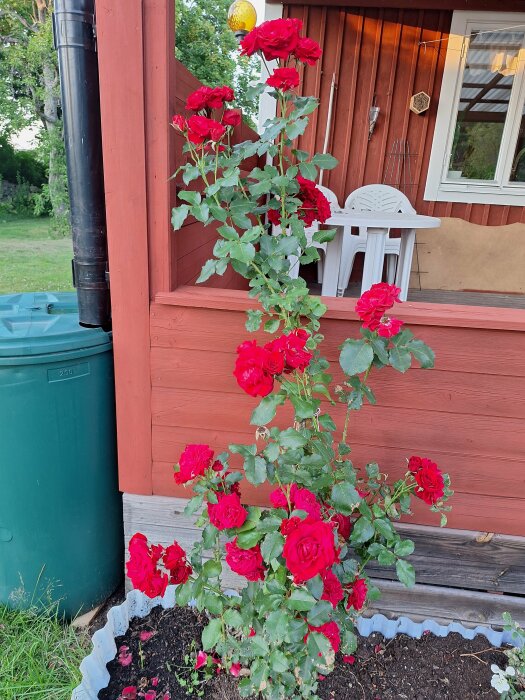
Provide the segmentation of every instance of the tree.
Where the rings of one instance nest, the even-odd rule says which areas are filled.
[[[176,0],[176,57],[205,85],[214,86],[224,84],[232,85],[236,92],[236,102],[241,108],[246,121],[252,126],[257,113],[257,104],[252,100],[247,99],[246,91],[250,83],[257,80],[259,73],[259,60],[255,58],[239,57],[237,50],[238,46],[234,35],[227,25],[227,12],[232,0]]]
[[[27,125],[38,121],[42,124],[41,153],[47,165],[47,184],[44,189],[44,195],[48,197],[59,228],[67,227],[69,205],[60,103],[60,95],[57,59],[53,46],[52,31],[52,0],[3,0],[0,14],[0,120],[6,133],[15,132]]]

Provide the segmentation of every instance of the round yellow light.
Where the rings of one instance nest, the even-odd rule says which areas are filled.
[[[257,20],[257,15],[254,6],[247,0],[237,0],[229,7],[227,20],[229,28],[234,32],[243,32],[248,33],[255,27]]]

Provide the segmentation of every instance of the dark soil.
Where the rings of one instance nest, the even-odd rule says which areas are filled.
[[[360,640],[355,663],[351,665],[344,663],[339,656],[335,671],[320,683],[319,695],[326,700],[497,700],[499,694],[490,687],[492,662],[503,666],[506,657],[499,651],[491,649],[486,637],[480,636],[469,642],[456,633],[442,639],[427,633],[419,641],[402,635],[388,641],[378,634]],[[117,639],[117,649],[126,644],[132,655],[132,662],[125,667],[115,660],[107,664],[111,679],[109,687],[99,692],[99,700],[117,700],[124,687],[134,685],[141,691],[156,690],[158,700],[168,691],[171,700],[186,700],[197,697],[182,688],[174,674],[187,680],[193,670],[184,663],[184,655],[194,656],[195,649],[200,649],[200,634],[204,620],[189,609],[177,608],[165,611],[158,606],[147,618],[133,620],[126,635]],[[239,700],[234,680],[221,674],[204,686],[205,700]],[[146,642],[140,642],[139,636],[142,631],[155,633]],[[152,678],[158,678],[157,686],[152,684]]]

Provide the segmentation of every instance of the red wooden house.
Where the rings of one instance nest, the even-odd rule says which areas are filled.
[[[301,17],[307,33],[324,47],[322,63],[304,72],[304,92],[320,97],[320,107],[300,145],[320,152],[326,139],[341,163],[324,182],[341,200],[362,184],[383,181],[403,189],[418,211],[442,217],[443,228],[420,236],[412,281],[417,293],[398,312],[437,353],[436,369],[430,372],[414,369],[405,376],[385,373],[375,381],[379,406],[363,409],[352,422],[353,460],[376,460],[395,477],[410,454],[428,454],[451,473],[455,495],[448,530],[436,530],[432,516],[419,510],[407,528],[416,543],[417,591],[405,593],[386,570],[375,570],[385,592],[380,606],[389,611],[496,623],[505,609],[524,619],[525,561],[525,304],[517,293],[525,291],[525,185],[520,153],[525,136],[522,114],[525,97],[525,2],[519,0],[352,0],[289,0],[267,6],[269,14]],[[250,305],[241,281],[232,273],[195,287],[201,266],[210,256],[216,237],[214,229],[192,221],[175,234],[170,228],[170,211],[176,200],[176,183],[169,180],[181,156],[181,142],[169,124],[171,113],[182,111],[185,96],[199,84],[174,58],[173,4],[167,0],[135,0],[124,4],[97,0],[97,14],[107,215],[114,332],[120,486],[124,494],[126,535],[139,529],[156,541],[177,537],[183,544],[195,536],[190,524],[180,514],[188,492],[174,483],[172,467],[187,442],[206,442],[221,452],[230,442],[254,440],[248,418],[254,402],[239,390],[232,375],[236,345],[245,337],[244,312]],[[328,311],[323,323],[328,359],[336,360],[340,341],[356,332],[355,300],[327,298]],[[430,95],[429,109],[419,115],[410,110],[411,97],[420,91]],[[381,108],[373,137],[368,141],[368,112],[373,103]],[[246,501],[265,504],[265,494],[244,486]],[[239,140],[257,136],[244,128]],[[332,120],[328,117],[332,81]]]

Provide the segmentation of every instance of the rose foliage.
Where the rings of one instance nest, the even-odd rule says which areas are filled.
[[[322,53],[315,41],[302,37],[300,20],[282,19],[263,23],[246,36],[241,47],[243,54],[261,53],[265,60],[279,59],[280,65],[265,83],[252,88],[253,98],[268,89],[278,102],[277,116],[267,121],[260,139],[231,145],[232,131],[239,120],[233,93],[228,87],[202,88],[187,99],[188,114],[173,117],[173,127],[185,137],[187,161],[177,172],[188,188],[178,193],[182,204],[173,210],[172,224],[177,231],[190,215],[204,224],[219,223],[213,258],[203,266],[200,282],[231,267],[247,279],[256,308],[247,312],[246,330],[267,332],[269,341],[240,339],[232,372],[241,390],[258,400],[250,420],[257,429],[253,444],[235,444],[216,456],[206,443],[187,445],[175,470],[175,481],[193,489],[185,514],[197,514],[203,536],[187,555],[177,543],[166,548],[149,544],[140,532],[131,539],[127,571],[134,585],[152,597],[163,594],[168,584],[177,584],[177,604],[186,605],[191,599],[208,617],[196,666],[221,669],[239,678],[240,694],[276,700],[283,698],[317,698],[318,676],[332,671],[336,652],[352,663],[356,646],[355,617],[378,593],[366,574],[369,561],[394,567],[401,582],[411,587],[416,577],[408,558],[415,546],[401,535],[392,522],[410,513],[413,496],[446,520],[449,479],[428,456],[407,455],[406,465],[398,464],[396,479],[388,479],[376,462],[363,464],[352,461],[349,440],[352,412],[376,401],[372,381],[378,371],[406,372],[414,362],[424,369],[433,367],[434,353],[390,312],[399,301],[399,288],[385,283],[376,284],[358,300],[356,310],[362,326],[339,347],[340,383],[333,385],[329,362],[321,353],[320,320],[326,309],[319,296],[311,296],[303,278],[290,278],[290,257],[298,256],[302,265],[318,260],[319,252],[312,242],[330,242],[336,231],[318,228],[330,215],[330,205],[315,184],[319,169],[333,169],[338,161],[328,154],[311,155],[295,148],[295,141],[304,131],[318,100],[297,95],[299,62],[314,65]],[[253,485],[270,489],[267,508],[245,505],[239,483],[243,477]],[[223,593],[222,574],[235,572],[242,584],[239,596]],[[265,157],[267,164],[246,172],[246,160],[253,156]],[[244,469],[230,469],[232,453]],[[278,411],[284,415],[273,425]]]

